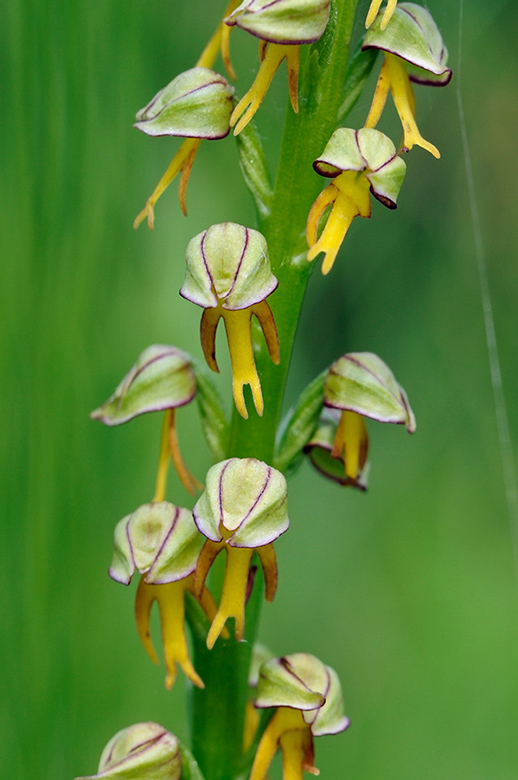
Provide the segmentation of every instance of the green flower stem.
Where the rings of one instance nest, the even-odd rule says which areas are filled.
[[[263,417],[257,417],[249,401],[250,419],[244,420],[234,409],[227,457],[253,457],[272,463],[274,457],[276,434],[281,414],[284,391],[297,325],[307,282],[312,269],[306,258],[305,226],[309,209],[323,184],[311,166],[335,129],[345,81],[350,40],[357,0],[332,0],[330,20],[323,38],[312,47],[301,69],[299,84],[299,115],[288,107],[271,213],[259,217],[259,227],[268,242],[273,271],[279,280],[279,287],[270,299],[280,339],[281,361],[279,366],[273,365],[262,339],[258,340],[259,348],[255,355],[261,382],[265,406]],[[194,693],[192,703],[193,751],[204,772],[206,780],[236,780],[242,771],[240,737],[244,720],[243,705],[248,667],[242,650],[232,642],[217,644],[209,656],[201,643],[194,641],[194,664],[207,686],[204,691]]]
[[[232,636],[228,640],[218,639],[213,649],[209,651],[205,645],[208,626],[205,616],[195,601],[191,598],[187,603],[187,615],[192,631],[194,663],[205,684],[205,689],[191,687],[190,714],[193,752],[206,780],[235,780],[243,775],[243,740],[246,702],[248,697],[248,677],[253,645],[256,639],[261,603],[264,597],[264,577],[260,566],[258,566],[252,593],[246,607],[245,642],[237,642]],[[218,590],[218,578],[223,579],[223,571],[220,565],[211,585]],[[253,566],[258,564],[257,556],[253,556]]]

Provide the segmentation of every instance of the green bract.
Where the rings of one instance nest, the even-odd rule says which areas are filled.
[[[276,289],[278,281],[271,271],[266,240],[260,232],[231,222],[226,222],[214,225],[196,236],[189,242],[186,252],[186,274],[180,293],[186,299],[204,308],[216,307],[220,300],[225,310],[240,310],[262,301]]]
[[[199,534],[189,511],[164,501],[142,505],[132,514],[125,517],[117,524],[114,535],[114,552],[109,574],[114,580],[128,585],[136,569],[143,575],[147,584],[161,584],[177,581],[185,578],[194,571],[204,538]]]
[[[148,722],[136,724],[120,731],[109,741],[102,753],[99,765],[98,774],[76,779],[77,780],[93,780],[97,778],[105,778],[111,780],[135,780],[140,777],[149,780],[180,780],[182,776],[182,763],[178,739],[172,734],[156,723]]]
[[[266,545],[272,542],[288,529],[289,523],[287,512],[287,487],[285,478],[280,472],[261,461],[251,458],[242,459],[233,458],[217,464],[210,469],[206,478],[206,488],[193,510],[194,521],[202,534],[214,542],[220,542],[225,537],[227,544],[232,547],[253,548]]]
[[[366,490],[368,483],[369,464],[368,460],[354,481],[345,473],[343,452],[336,456],[331,455],[336,437],[340,414],[337,410],[329,408],[324,410],[318,422],[318,426],[310,440],[304,448],[304,450],[313,466],[324,476],[344,486],[353,485],[361,490]]]
[[[313,162],[313,167],[321,175],[332,179],[347,171],[362,172],[369,183],[372,194],[384,205],[392,209],[396,208],[398,195],[406,173],[406,164],[397,154],[396,148],[390,138],[376,129],[364,128],[357,130],[350,128],[340,128],[333,133],[322,154]]]
[[[382,422],[404,424],[409,432],[414,432],[416,427],[415,419],[404,390],[397,382],[393,374],[386,364],[375,354],[367,352],[345,354],[331,365],[324,387],[324,404],[332,408],[350,411]]]
[[[161,136],[165,135],[214,140],[225,137],[230,130],[229,121],[232,110],[234,89],[223,76],[207,68],[197,67],[180,74],[154,97],[146,107],[137,113],[135,127],[152,136]]]
[[[341,686],[336,673],[333,669],[325,665],[315,656],[304,653],[297,653],[285,657],[272,659],[261,667],[255,704],[259,708],[284,707],[301,710],[303,718],[314,736],[339,733],[348,727],[350,721],[344,716]]]
[[[425,8],[413,3],[400,3],[396,9],[385,30],[381,30],[382,14],[379,14],[366,34],[362,48],[377,48],[397,56],[409,63],[407,69],[410,79],[417,83],[440,86],[446,85],[450,81],[452,73],[447,66],[448,53],[436,24],[431,15]]]
[[[196,393],[196,380],[190,365],[190,359],[187,354],[171,346],[153,345],[145,350],[109,399],[100,407],[91,413],[91,417],[111,426],[124,423],[133,418],[144,413],[179,407],[189,403]]]
[[[274,463],[275,467],[284,472],[289,468],[295,466],[303,449],[315,431],[323,405],[323,387],[327,374],[327,370],[316,377],[302,392],[295,405],[288,413],[282,423],[276,455]]]
[[[245,0],[238,7],[225,21],[229,26],[236,25],[265,41],[281,44],[304,44],[314,42],[321,37],[325,29],[329,16],[330,0]]]

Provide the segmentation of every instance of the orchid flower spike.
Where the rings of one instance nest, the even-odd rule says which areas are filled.
[[[254,116],[263,100],[275,74],[284,59],[286,59],[290,99],[293,110],[298,113],[298,81],[300,50],[300,45],[312,43],[318,40],[324,32],[329,16],[330,0],[244,0],[225,20],[227,25],[232,26],[236,25],[260,39],[260,67],[253,85],[235,107],[230,122],[235,135],[239,134]]]
[[[185,466],[179,448],[176,430],[176,409],[191,402],[196,394],[196,382],[189,355],[173,346],[159,345],[152,345],[144,351],[116,389],[112,396],[100,407],[91,413],[91,417],[100,421],[109,426],[120,425],[144,413],[160,411],[165,411],[156,490],[154,501],[164,500],[168,463],[171,458],[183,485],[192,495],[202,487]]]
[[[271,271],[266,241],[261,233],[234,223],[227,222],[215,225],[191,239],[186,252],[186,273],[180,295],[204,309],[201,324],[201,343],[207,363],[213,371],[219,372],[215,354],[215,342],[216,330],[221,317],[224,321],[227,335],[233,375],[233,395],[237,410],[244,418],[248,417],[243,391],[244,385],[250,385],[256,410],[260,416],[263,412],[263,401],[261,387],[254,360],[251,333],[251,317],[256,316],[263,331],[270,356],[274,363],[278,365],[280,359],[278,336],[272,313],[266,299],[277,287],[278,281]]]
[[[207,574],[215,559],[222,550],[226,551],[226,571],[220,603],[207,637],[207,648],[212,649],[228,618],[235,618],[235,636],[238,641],[243,640],[245,624],[245,605],[252,586],[254,573],[251,563],[253,554],[257,553],[263,569],[265,580],[265,598],[269,603],[274,597],[278,579],[276,559],[273,542],[289,528],[286,480],[282,474],[265,463],[252,458],[233,458],[217,464],[209,470],[206,480],[206,488],[193,510],[194,523],[206,539],[198,561],[195,577],[195,594],[202,593]]]
[[[316,199],[309,213],[307,223],[307,240],[310,248],[307,257],[308,261],[314,260],[323,251],[325,256],[322,266],[322,273],[327,275],[333,266],[336,256],[354,217],[359,216],[367,218],[371,216],[370,193],[389,209],[397,209],[397,199],[406,171],[406,164],[397,154],[395,146],[387,136],[377,130],[365,128],[357,130],[349,128],[339,128],[332,135],[322,154],[313,164],[316,173],[333,180]],[[321,217],[331,204],[332,209],[319,239],[318,228]]]
[[[164,501],[144,505],[117,523],[114,536],[114,552],[109,574],[115,581],[128,585],[137,569],[141,576],[136,596],[135,613],[138,634],[148,655],[154,663],[159,663],[150,635],[150,613],[153,602],[157,601],[159,607],[162,633],[162,642],[167,673],[166,688],[171,689],[176,676],[176,664],[180,666],[194,685],[203,689],[204,685],[190,661],[185,633],[184,616],[185,608],[184,601],[186,592],[191,592],[199,602],[210,622],[216,616],[216,606],[210,593],[204,586],[194,590],[194,573],[204,540],[197,530],[190,511]]]
[[[324,406],[331,410],[338,410],[340,414],[339,420],[334,416],[334,425],[326,435],[326,442],[329,443],[329,434],[333,431],[335,436],[329,455],[343,464],[345,478],[342,484],[349,485],[365,490],[367,473],[368,436],[364,418],[370,418],[381,422],[405,425],[409,433],[413,433],[416,428],[415,418],[404,390],[397,382],[393,374],[386,364],[375,354],[367,352],[347,353],[331,365],[324,386]],[[323,467],[319,469],[325,473],[328,469]]]
[[[274,658],[261,667],[255,706],[259,708],[277,708],[260,741],[249,780],[265,780],[277,748],[281,748],[283,759],[283,778],[293,780],[302,780],[303,770],[316,775],[320,772],[314,767],[314,756],[313,737],[339,733],[348,727],[349,721],[343,714],[342,692],[337,673],[314,656],[303,653],[297,653],[281,658]]]
[[[75,779],[78,780],[125,780],[129,778],[146,778],[146,780],[182,780],[182,760],[180,746],[177,737],[158,724],[151,722],[135,724],[118,732],[106,745],[101,755],[98,774]]]
[[[183,143],[146,203],[145,207],[136,217],[133,227],[137,228],[146,217],[151,230],[154,225],[154,206],[161,195],[177,175],[181,173],[179,188],[179,198],[182,214],[187,215],[186,193],[192,165],[202,139],[215,140],[226,137],[229,132],[234,90],[224,77],[205,67],[196,67],[179,75],[153,98],[150,103],[137,114],[134,127],[151,136],[178,136],[186,139]]]
[[[415,100],[411,82],[432,86],[444,86],[450,82],[452,72],[447,66],[448,53],[438,29],[430,13],[424,8],[413,3],[400,3],[394,11],[390,22],[384,26],[381,16],[377,17],[365,36],[362,49],[378,49],[384,52],[384,63],[381,69],[371,107],[365,125],[368,129],[375,127],[380,119],[390,90],[403,127],[404,137],[401,151],[407,152],[415,145],[420,146],[439,159],[440,154],[437,148],[421,136],[415,118]]]

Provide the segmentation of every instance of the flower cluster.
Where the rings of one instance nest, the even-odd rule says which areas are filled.
[[[380,119],[390,91],[403,126],[404,136],[400,152],[408,152],[417,144],[439,158],[438,149],[422,137],[417,127],[415,103],[411,82],[436,86],[446,85],[451,79],[451,70],[446,66],[448,53],[435,22],[427,10],[413,3],[400,3],[396,8],[396,0],[390,0],[383,14],[378,13],[382,0],[372,0],[366,23],[368,29],[362,45],[363,50],[378,50],[384,52],[384,63],[381,69],[371,107],[364,127],[356,131],[350,128],[339,128],[332,136],[321,155],[313,164],[317,174],[334,179],[317,198],[310,211],[307,222],[308,260],[312,260],[321,252],[326,253],[321,272],[326,275],[331,269],[346,233],[355,216],[371,217],[369,191],[384,205],[391,209],[397,208],[397,198],[407,169],[391,140],[380,132],[372,133]],[[318,232],[320,218],[331,204],[333,208],[319,239]]]

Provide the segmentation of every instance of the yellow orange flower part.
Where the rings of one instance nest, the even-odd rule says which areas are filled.
[[[205,47],[196,64],[196,67],[212,68],[213,65],[219,53],[221,53],[222,60],[228,75],[233,81],[237,78],[231,61],[229,43],[230,33],[232,29],[225,22],[225,18],[231,14],[237,7],[240,3],[240,0],[230,0],[222,19],[218,25],[215,32]]]
[[[384,30],[392,17],[397,5],[397,0],[388,0],[387,4],[384,10],[380,23],[380,29]],[[372,0],[366,17],[365,26],[368,29],[373,23],[377,16],[383,0]]]

